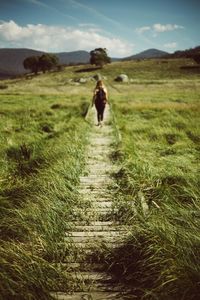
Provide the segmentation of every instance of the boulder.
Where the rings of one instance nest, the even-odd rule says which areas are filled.
[[[79,83],[86,83],[87,81],[87,79],[85,78],[80,78],[79,81]]]
[[[86,83],[87,82],[87,78],[77,78],[73,80],[75,81],[73,82],[80,83]]]
[[[129,82],[129,79],[127,75],[125,74],[121,74],[117,76],[114,80],[118,82]]]
[[[101,74],[97,73],[99,74],[96,74],[92,77],[97,81],[102,80],[102,78]]]

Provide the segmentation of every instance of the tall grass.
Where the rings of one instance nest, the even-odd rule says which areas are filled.
[[[84,153],[87,140],[88,125],[81,116],[85,114],[86,102],[77,97],[75,104],[60,97],[21,95],[22,96],[6,95],[1,97],[1,112],[2,118],[0,123],[1,137],[1,146],[0,157],[2,167],[0,173],[1,221],[0,228],[1,246],[0,250],[1,276],[0,294],[2,299],[51,299],[50,290],[71,290],[73,285],[71,280],[59,266],[66,256],[70,254],[70,250],[65,247],[66,232],[69,228],[69,222],[73,219],[75,210],[85,205],[80,201],[77,189],[80,175],[84,168]]]
[[[197,103],[200,93],[196,92],[195,100],[185,96],[185,102],[174,105],[173,102],[165,102],[166,95],[172,95],[171,90],[165,89],[165,93],[154,105],[151,93],[148,100],[128,100],[128,95],[118,96],[118,100],[113,105],[115,116],[122,139],[118,144],[117,154],[112,156],[122,165],[120,171],[115,175],[117,186],[115,201],[115,205],[118,211],[115,217],[122,222],[131,226],[130,234],[124,246],[106,254],[106,259],[111,265],[110,270],[118,277],[120,282],[129,287],[137,299],[198,299],[200,291],[200,282],[199,253],[200,245],[199,232],[200,228],[199,173],[198,163],[199,147],[199,107]],[[136,91],[134,97],[138,97]]]
[[[106,261],[120,282],[128,285],[139,299],[196,299],[199,294],[199,213],[198,171],[199,131],[198,126],[199,76],[179,67],[191,64],[191,60],[169,60],[163,64],[162,60],[157,60],[114,63],[106,66],[99,72],[104,76],[115,115],[117,149],[111,158],[121,163],[121,169],[116,176],[116,186],[115,205],[118,209],[115,218],[132,227],[127,243],[122,247],[106,254]],[[74,218],[84,219],[88,204],[80,200],[77,190],[80,175],[84,169],[84,155],[89,125],[83,119],[87,109],[95,82],[91,80],[81,85],[73,80],[77,78],[94,76],[98,70],[89,71],[86,65],[86,72],[79,72],[82,67],[68,67],[64,72],[45,74],[29,79],[5,80],[6,89],[0,89],[0,164],[0,197],[1,201],[0,246],[0,295],[1,299],[51,299],[50,291],[73,291],[73,281],[60,265],[73,252],[66,244],[66,231],[70,230],[71,222]],[[128,84],[115,83],[114,78],[124,72],[133,80]]]

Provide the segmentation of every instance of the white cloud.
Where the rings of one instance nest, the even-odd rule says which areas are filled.
[[[180,29],[184,29],[184,27],[180,25],[174,24],[162,24],[158,23],[150,26],[145,26],[137,28],[136,29],[135,31],[139,34],[143,34],[145,32],[149,31],[154,34],[153,35],[155,38],[159,32],[160,33],[172,31]]]
[[[175,24],[168,24],[164,25],[157,23],[159,24],[154,24],[152,27],[155,32],[162,32],[173,31],[178,29],[182,29],[185,27]]]
[[[109,56],[123,56],[132,54],[134,45],[115,37],[109,37],[104,34],[100,32],[99,28],[82,28],[78,27],[76,28],[72,27],[56,26],[49,26],[42,24],[28,24],[25,26],[21,26],[17,24],[13,21],[7,22],[0,22],[0,42],[6,46],[31,48],[45,51],[54,52],[64,51],[85,50],[89,51],[97,47],[107,48]]]
[[[164,44],[165,49],[166,48],[173,49],[177,48],[177,43],[175,42],[170,42],[172,43],[168,43]]]
[[[136,30],[135,30],[138,34],[142,34],[146,31],[152,30],[151,29],[151,27],[149,26],[144,26],[142,27],[136,28]]]

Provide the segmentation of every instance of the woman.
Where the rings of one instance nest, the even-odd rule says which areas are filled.
[[[94,90],[93,98],[93,102],[92,106],[94,103],[97,111],[97,114],[98,126],[101,125],[102,125],[104,112],[106,104],[108,100],[108,97],[107,90],[105,86],[102,81],[103,80],[99,80],[96,85],[95,89]]]

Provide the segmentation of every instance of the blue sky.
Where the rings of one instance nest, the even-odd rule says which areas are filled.
[[[122,57],[134,54],[150,48],[155,48],[171,52],[181,49],[191,48],[200,45],[200,20],[199,16],[200,8],[200,0],[103,0],[99,1],[95,0],[0,0],[0,48],[29,48],[52,52],[59,52],[81,50],[85,50],[89,51],[97,47],[102,47],[107,48],[109,55],[113,57]]]

